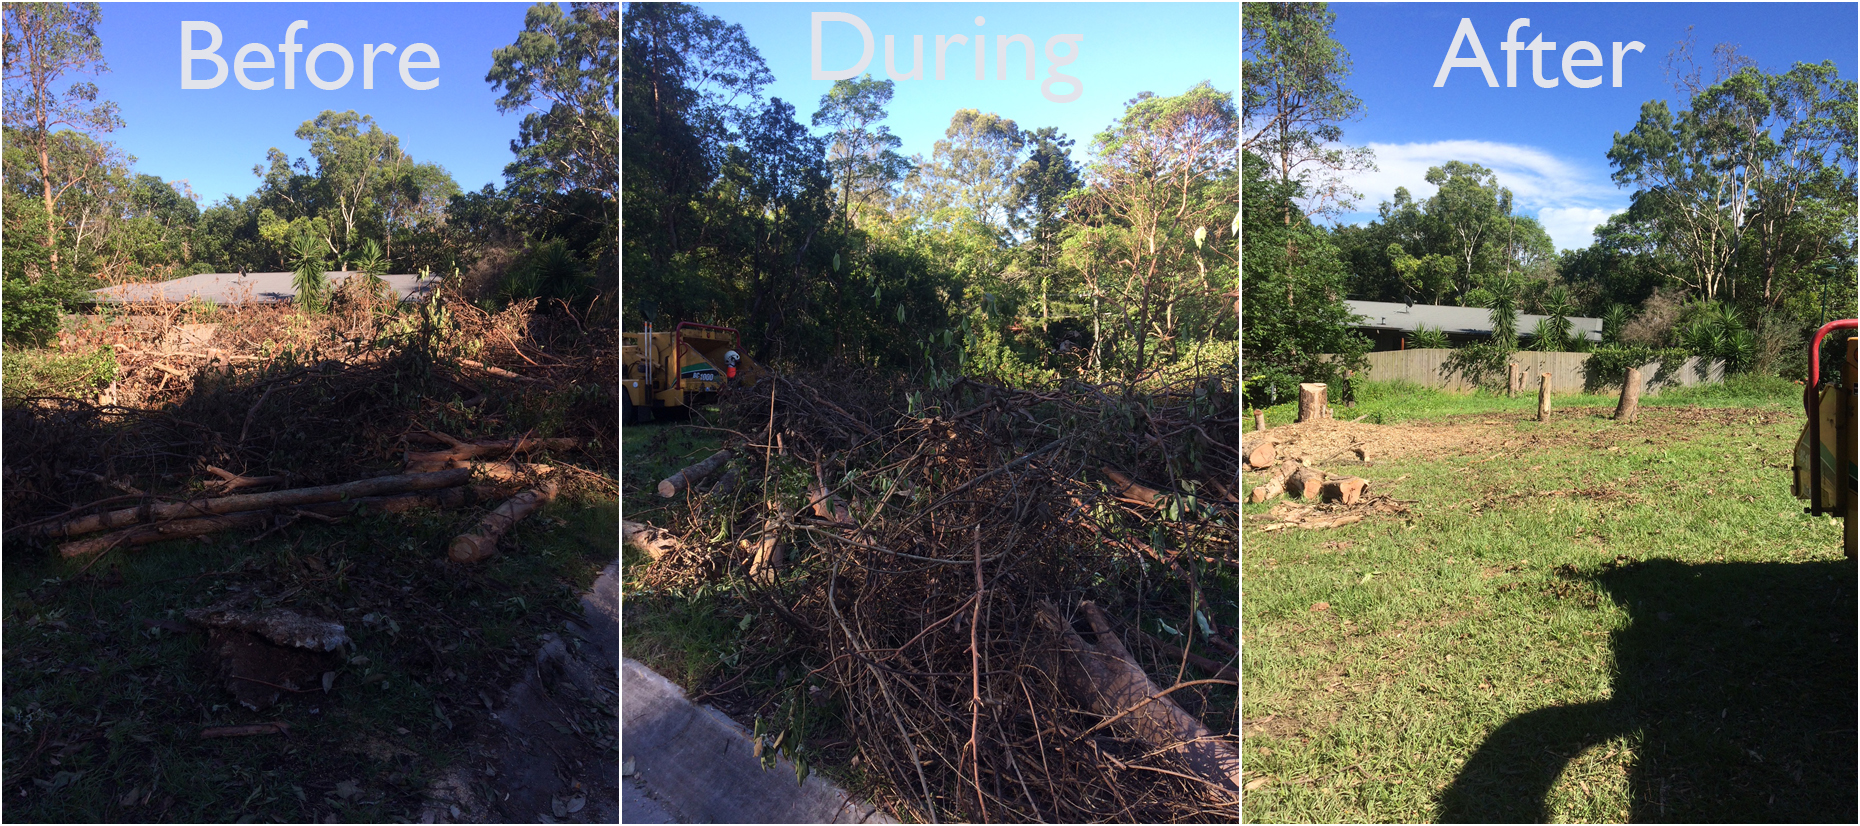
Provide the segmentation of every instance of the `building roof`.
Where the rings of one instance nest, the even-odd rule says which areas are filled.
[[[1421,325],[1442,330],[1447,334],[1489,336],[1493,333],[1489,309],[1483,308],[1416,304],[1411,306],[1403,303],[1347,300],[1345,304],[1364,320],[1359,327],[1414,333]],[[1590,341],[1601,341],[1603,325],[1600,318],[1565,316],[1571,325],[1571,333],[1581,333]],[[1534,334],[1538,323],[1549,316],[1519,313],[1516,320],[1516,333],[1522,337]]]
[[[184,302],[192,298],[206,299],[222,305],[290,302],[296,299],[296,291],[292,285],[294,272],[267,272],[263,273],[205,273],[154,283],[125,284],[91,291],[99,303],[123,303]],[[438,282],[437,275],[423,279],[418,274],[389,274],[381,276],[398,299],[419,301],[427,297]],[[325,272],[332,290],[357,272]]]

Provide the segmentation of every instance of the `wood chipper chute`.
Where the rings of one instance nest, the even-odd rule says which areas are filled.
[[[1855,557],[1857,544],[1856,494],[1860,481],[1860,462],[1856,462],[1856,401],[1860,385],[1860,368],[1856,361],[1856,338],[1850,335],[1845,341],[1844,357],[1837,375],[1824,378],[1820,370],[1820,352],[1823,339],[1833,330],[1860,330],[1860,319],[1842,319],[1823,325],[1814,336],[1809,353],[1810,371],[1804,399],[1808,421],[1794,449],[1792,494],[1809,502],[1805,512],[1811,515],[1832,514],[1844,520],[1843,543],[1848,558]]]
[[[682,321],[671,332],[655,332],[648,323],[641,332],[623,332],[621,352],[623,424],[649,419],[655,411],[715,403],[730,387],[751,387],[762,377],[762,369],[741,352],[740,335],[733,328]]]

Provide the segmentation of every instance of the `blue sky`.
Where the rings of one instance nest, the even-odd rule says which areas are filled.
[[[1713,45],[1729,41],[1766,71],[1783,71],[1796,62],[1835,61],[1844,79],[1854,79],[1860,7],[1853,3],[1577,3],[1561,4],[1333,3],[1336,38],[1353,57],[1353,73],[1346,83],[1364,102],[1364,118],[1344,125],[1344,144],[1374,148],[1379,171],[1354,178],[1359,212],[1342,216],[1345,223],[1373,220],[1377,205],[1403,185],[1419,200],[1434,191],[1423,179],[1426,168],[1456,158],[1497,170],[1500,183],[1513,189],[1520,211],[1540,217],[1560,249],[1588,246],[1592,228],[1628,205],[1630,192],[1615,188],[1606,155],[1615,133],[1631,130],[1645,101],[1664,98],[1676,109],[1685,107],[1664,72],[1667,55],[1693,25],[1697,51],[1708,61]],[[1558,48],[1543,53],[1545,78],[1560,78],[1562,51],[1577,40],[1598,45],[1604,65],[1576,69],[1577,77],[1602,77],[1595,88],[1575,88],[1565,80],[1546,90],[1532,82],[1530,52],[1518,51],[1517,87],[1506,87],[1506,53],[1498,46],[1517,17],[1531,20],[1518,36],[1526,44],[1539,35]],[[1443,88],[1433,86],[1462,17],[1470,18],[1500,86],[1491,89],[1477,68],[1453,68]],[[1624,56],[1621,89],[1612,87],[1614,41],[1645,43],[1644,51]],[[1460,57],[1472,57],[1471,48],[1462,44]]]
[[[887,126],[902,139],[901,154],[929,156],[957,109],[972,108],[1010,118],[1025,130],[1053,126],[1075,141],[1074,158],[1083,162],[1091,137],[1109,127],[1123,112],[1125,102],[1144,91],[1176,96],[1205,79],[1220,91],[1237,92],[1239,72],[1239,14],[1237,2],[1199,3],[699,3],[704,12],[742,26],[776,79],[763,93],[795,105],[797,119],[807,125],[834,80],[811,80],[811,12],[853,13],[872,31],[875,51],[863,73],[886,80],[885,35],[894,35],[897,70],[906,74],[912,64],[912,37],[924,37],[923,79],[896,81]],[[1084,93],[1075,101],[1058,103],[1045,99],[1041,87],[1052,68],[1046,56],[1047,41],[1059,34],[1082,34],[1077,60],[1057,71],[1081,79]],[[861,56],[863,40],[853,25],[828,22],[822,28],[822,69],[851,69]],[[1026,80],[1021,46],[1010,46],[1008,80],[997,80],[995,36],[1025,34],[1037,49],[1035,80]],[[970,43],[949,45],[944,80],[934,80],[936,35],[965,35]],[[989,35],[985,80],[974,80],[973,39],[978,32]],[[1058,82],[1049,91],[1062,97],[1072,90]],[[1063,59],[1068,46],[1056,43],[1053,50]]]
[[[465,191],[503,182],[502,169],[512,158],[508,143],[516,137],[522,112],[500,115],[493,106],[497,95],[485,81],[494,49],[514,43],[530,3],[104,3],[100,34],[110,71],[96,78],[104,98],[118,103],[127,126],[104,137],[138,158],[136,170],[172,181],[186,179],[205,206],[228,194],[244,197],[260,183],[252,170],[273,146],[295,158],[308,155],[308,143],[295,138],[294,130],[326,109],[370,114],[415,160],[442,164]],[[227,77],[216,89],[181,89],[181,21],[208,21],[218,26],[223,38],[217,53],[229,64]],[[356,62],[349,83],[335,91],[316,88],[304,74],[304,59],[324,42],[342,45]],[[409,88],[401,80],[398,61],[406,45],[428,43],[439,56],[440,69],[412,70],[416,82],[438,77],[439,86],[421,92]],[[276,79],[269,90],[247,90],[230,71],[236,54],[247,43],[260,43],[271,51],[275,68],[248,70],[251,80]],[[298,19],[310,23],[293,38],[306,48],[295,56],[295,89],[284,89],[283,55],[278,52],[288,26]],[[397,52],[376,57],[373,89],[363,89],[363,44],[395,43]],[[330,82],[340,76],[343,61],[332,52],[318,58],[319,76]],[[210,61],[195,62],[194,77],[209,80],[217,71]],[[193,46],[205,50],[211,38],[198,32]]]

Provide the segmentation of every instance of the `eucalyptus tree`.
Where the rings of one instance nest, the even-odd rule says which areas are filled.
[[[1343,147],[1341,124],[1361,116],[1363,102],[1343,84],[1351,70],[1349,54],[1333,37],[1334,17],[1325,3],[1297,2],[1289,3],[1243,3],[1243,87],[1240,112],[1247,131],[1241,146],[1270,160],[1273,175],[1281,182],[1301,184],[1300,202],[1306,214],[1327,215],[1349,210],[1359,195],[1347,185],[1347,175],[1374,169],[1373,153],[1366,148]],[[1286,209],[1281,218],[1289,227],[1292,213]]]
[[[851,228],[855,212],[868,208],[882,208],[892,184],[902,179],[911,166],[909,162],[895,151],[903,142],[880,122],[888,116],[887,110],[894,93],[894,82],[890,80],[876,81],[868,74],[862,78],[838,80],[822,98],[811,120],[814,127],[828,130],[827,160],[840,192],[840,215],[843,231]]]
[[[97,30],[103,16],[98,3],[7,3],[4,12],[4,121],[11,138],[21,140],[35,151],[44,216],[44,245],[49,251],[49,265],[55,269],[59,264],[60,197],[84,178],[58,175],[51,158],[58,126],[92,137],[113,131],[125,125],[114,102],[98,100],[99,90],[95,82],[79,80],[58,86],[68,74],[97,75],[109,71]]]

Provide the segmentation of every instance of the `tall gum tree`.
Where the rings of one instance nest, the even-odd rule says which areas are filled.
[[[64,126],[94,138],[99,134],[111,132],[124,125],[114,101],[98,102],[99,88],[90,81],[70,82],[61,93],[54,87],[67,74],[97,75],[109,71],[96,30],[102,19],[98,3],[80,3],[7,3],[4,30],[5,124],[23,137],[36,151],[45,217],[45,245],[50,252],[49,265],[55,269],[60,261],[58,248],[59,198],[82,178],[55,181],[50,155],[54,128]]]

